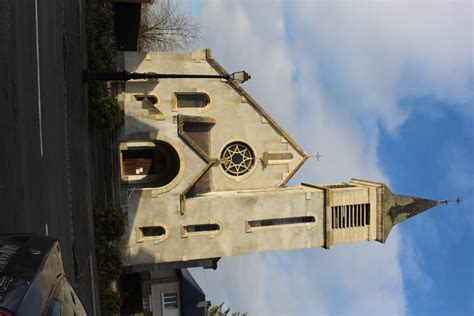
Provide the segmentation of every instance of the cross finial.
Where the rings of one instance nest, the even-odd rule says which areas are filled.
[[[439,201],[439,204],[443,204],[446,205],[450,203],[455,203],[459,206],[462,201],[459,197],[459,195],[456,200],[445,200]]]
[[[311,155],[308,157],[315,157],[317,160],[318,162],[320,158],[325,156],[323,155],[322,155],[318,152],[317,151],[316,155]]]

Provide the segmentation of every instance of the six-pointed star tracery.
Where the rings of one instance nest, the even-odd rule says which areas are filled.
[[[221,154],[221,159],[223,162],[222,167],[224,171],[233,176],[240,176],[246,173],[250,170],[253,165],[255,160],[253,151],[247,144],[240,142],[232,142],[226,146],[223,150]]]

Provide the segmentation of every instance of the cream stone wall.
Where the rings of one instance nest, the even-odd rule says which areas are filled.
[[[323,246],[323,199],[322,192],[312,189],[299,186],[285,189],[210,193],[188,200],[186,214],[182,217],[176,210],[172,212],[172,206],[178,206],[170,200],[166,201],[160,198],[152,199],[143,196],[137,197],[134,201],[139,204],[140,218],[149,217],[141,222],[145,225],[152,223],[163,225],[168,231],[167,239],[157,243],[150,239],[139,243],[132,237],[129,244],[129,264],[179,261],[237,255],[258,252]],[[246,230],[246,222],[252,220],[292,217],[315,216],[315,223],[290,224],[279,226],[263,227]],[[207,224],[208,223],[218,223],[222,229],[217,233],[190,233],[184,238],[182,231],[183,225]],[[167,207],[156,207],[158,200]],[[139,226],[140,222],[134,225]]]

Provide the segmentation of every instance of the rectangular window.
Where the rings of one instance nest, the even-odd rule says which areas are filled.
[[[262,227],[275,226],[280,226],[294,224],[315,223],[315,217],[313,216],[303,216],[301,217],[296,217],[280,218],[268,219],[256,220],[248,221],[248,225],[252,228]]]
[[[178,309],[178,297],[176,292],[170,292],[166,293],[162,293],[162,305],[164,310],[174,309]]]
[[[332,223],[331,225],[332,229],[338,229],[356,227],[362,227],[370,224],[370,204],[358,204],[339,206],[335,206],[331,207],[331,217]]]

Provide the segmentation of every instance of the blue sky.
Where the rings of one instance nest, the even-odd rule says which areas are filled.
[[[392,187],[400,192],[435,198],[443,197],[453,199],[458,195],[464,199],[463,204],[459,207],[452,205],[435,209],[401,225],[402,243],[405,238],[412,244],[409,248],[401,247],[400,258],[416,255],[420,271],[414,274],[410,272],[410,265],[401,261],[402,271],[407,271],[403,276],[406,295],[410,297],[408,301],[408,314],[418,315],[423,314],[468,315],[474,312],[474,282],[473,269],[474,265],[473,254],[474,237],[472,228],[474,223],[472,211],[473,200],[472,179],[474,165],[465,164],[473,157],[474,140],[471,126],[466,126],[470,123],[461,114],[451,110],[445,110],[433,116],[422,114],[415,114],[401,126],[400,134],[395,138],[382,134],[379,152],[382,158],[385,172],[391,180]],[[435,100],[415,99],[406,102],[429,103],[438,108],[444,106]]]
[[[290,184],[302,182],[325,183],[346,181],[354,177],[386,182],[394,192],[436,199],[455,199],[458,195],[464,200],[461,206],[438,207],[401,224],[393,230],[385,246],[376,242],[336,246],[330,250],[314,249],[225,258],[221,260],[218,271],[192,270],[213,303],[225,302],[234,310],[249,311],[251,315],[311,315],[318,314],[389,315],[474,315],[474,197],[474,100],[473,5],[471,1],[408,1],[394,2],[372,1],[199,1],[183,2],[205,29],[205,36],[199,48],[212,48],[213,56],[229,71],[245,69],[253,76],[245,87],[310,154],[321,152],[325,157],[319,161],[309,159]]]

